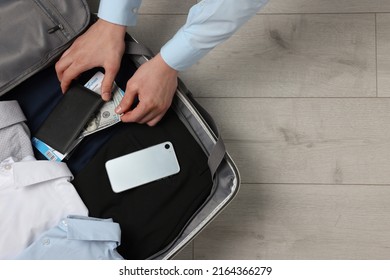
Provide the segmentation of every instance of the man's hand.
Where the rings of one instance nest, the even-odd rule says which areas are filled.
[[[99,19],[96,23],[91,26],[83,35],[76,39],[72,45],[61,57],[55,66],[58,78],[61,83],[61,88],[64,93],[68,89],[73,79],[77,78],[81,73],[95,67],[103,67],[105,70],[105,76],[102,84],[101,93],[103,100],[108,101],[111,97],[111,91],[114,80],[120,66],[121,59],[123,55],[125,46],[124,38],[126,30],[125,26],[118,25]]]
[[[159,54],[152,59],[141,66],[127,83],[125,95],[116,110],[117,114],[123,114],[121,118],[122,122],[130,122],[145,123],[150,126],[154,126],[164,115],[170,106],[177,87],[177,82],[178,72],[165,63],[160,54]],[[139,102],[135,108],[130,111],[130,108],[137,96],[139,101]]]
[[[119,70],[121,59],[123,55],[125,47],[124,37],[126,32],[126,27],[110,23],[101,19],[94,23],[83,35],[76,39],[72,45],[62,56],[56,64],[56,70],[58,78],[61,83],[61,88],[64,93],[68,89],[73,79],[77,78],[81,73],[95,67],[103,67],[105,70],[105,76],[102,85],[102,98],[106,101],[110,100],[112,86],[116,75]],[[151,126],[155,125],[163,116],[168,109],[172,101],[177,85],[177,71],[167,65],[160,55],[158,55],[141,66],[127,83],[125,94],[115,113],[123,114],[121,118],[123,122],[130,122],[145,123]],[[135,108],[131,110],[130,109],[136,97],[138,97],[139,102]]]

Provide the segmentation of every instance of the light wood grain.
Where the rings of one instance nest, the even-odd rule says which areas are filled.
[[[185,247],[176,255],[171,259],[178,260],[192,260],[193,258],[193,242],[191,242]]]
[[[196,238],[194,247],[195,259],[390,259],[390,239],[388,235],[390,228],[390,222],[388,218],[390,211],[390,186],[360,186],[352,185],[348,186],[310,185],[243,185],[237,197],[223,213],[219,216]]]
[[[173,36],[181,26],[185,24],[186,16],[178,15],[139,15],[138,19],[138,23],[136,27],[128,27],[128,31],[136,40],[145,45],[149,47],[155,54],[159,52],[161,48],[167,41],[173,37]]]
[[[390,96],[390,28],[389,30],[390,24],[390,14],[378,14],[377,17],[377,63],[378,73],[377,71],[378,79],[378,96]]]
[[[268,4],[264,8],[261,12],[266,13],[350,13],[373,12],[390,12],[390,2],[385,0],[369,0],[371,1],[363,0],[292,0],[288,1],[284,0],[269,0]]]
[[[375,21],[373,15],[277,15],[273,16],[256,16],[227,42],[214,50],[204,59],[183,75],[196,96],[241,97],[348,97],[375,96],[376,92],[375,75]]]
[[[228,150],[239,167],[244,183],[310,183],[333,184],[390,184],[390,99],[386,98],[309,98],[305,99],[287,98],[252,99],[248,98],[199,98],[200,103],[212,114],[220,127],[221,133],[227,145]]]
[[[375,59],[375,16],[368,14],[358,15],[287,15],[255,16],[244,27],[225,43],[219,46],[198,63],[188,70],[180,74],[183,79],[196,96],[269,97],[347,97],[376,96]],[[151,47],[154,52],[158,52],[163,44],[170,39],[185,21],[185,16],[139,16],[139,29],[133,28],[129,29],[134,36],[142,42]]]

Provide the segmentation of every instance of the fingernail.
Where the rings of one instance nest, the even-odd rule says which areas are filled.
[[[115,110],[115,113],[120,114],[121,110],[121,106],[117,106]]]
[[[103,99],[108,100],[110,97],[110,93],[106,92],[104,92],[103,94],[102,92]]]

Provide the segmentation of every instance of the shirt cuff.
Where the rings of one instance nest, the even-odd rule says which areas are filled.
[[[174,36],[174,37],[167,42],[160,50],[160,54],[164,61],[172,68],[178,71],[182,71],[188,68],[194,64],[206,55],[211,49],[206,48],[202,49],[197,49],[192,46],[183,29],[180,29]]]
[[[141,4],[142,0],[122,1],[124,0],[101,0],[100,3],[98,13],[98,17],[109,22],[120,25],[128,26],[132,26],[136,25],[137,20],[138,10]]]

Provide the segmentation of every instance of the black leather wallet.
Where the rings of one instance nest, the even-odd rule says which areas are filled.
[[[100,95],[78,84],[73,84],[45,120],[34,136],[61,153],[65,154],[90,119],[103,103]]]

